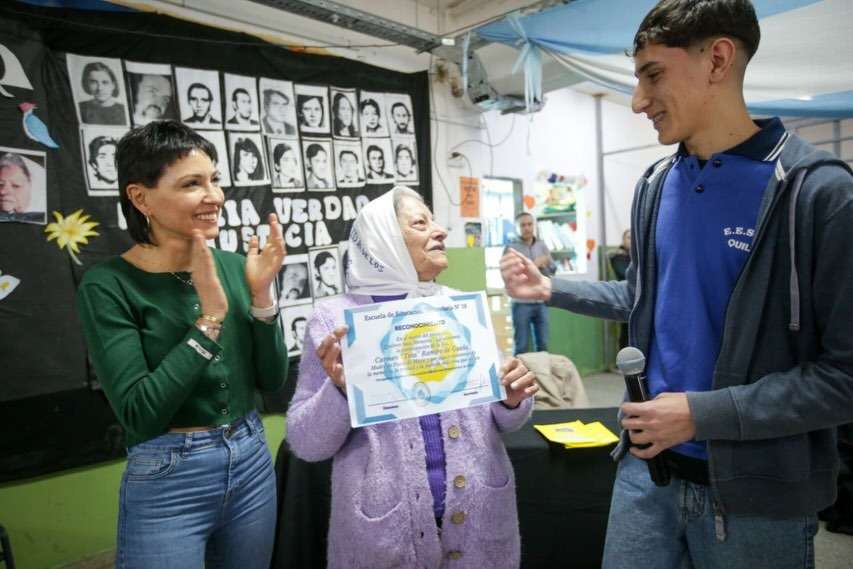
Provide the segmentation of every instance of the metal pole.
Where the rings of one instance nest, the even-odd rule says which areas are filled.
[[[605,280],[607,272],[606,245],[607,236],[606,227],[604,158],[603,145],[602,94],[594,95],[595,103],[596,152],[596,171],[598,183],[598,197],[599,223],[598,254],[599,280]],[[605,369],[609,368],[612,349],[609,331],[610,326],[607,320],[602,320],[603,341],[602,348],[603,362]]]

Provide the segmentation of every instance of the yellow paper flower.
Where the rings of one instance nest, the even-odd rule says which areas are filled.
[[[47,241],[55,239],[60,249],[66,249],[75,263],[82,265],[75,253],[79,253],[79,244],[88,244],[88,237],[100,235],[93,229],[100,223],[89,220],[89,214],[82,215],[84,210],[80,209],[64,218],[57,210],[52,212],[56,222],[48,224],[45,229],[48,236]]]

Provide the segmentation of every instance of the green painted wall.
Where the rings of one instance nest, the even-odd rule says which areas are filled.
[[[436,280],[443,285],[464,291],[481,291],[486,289],[485,249],[481,248],[448,248],[447,251],[449,267],[441,273]]]
[[[585,316],[575,314],[561,309],[549,308],[549,352],[565,355],[573,361],[581,375],[604,371],[607,367],[604,362],[603,341],[603,321]]]
[[[114,549],[118,506],[118,492],[125,461],[119,460],[91,467],[81,468],[34,479],[0,485],[0,520],[9,534],[17,566],[23,569],[48,569],[82,559],[107,550]],[[268,442],[274,457],[284,433],[284,416],[266,416],[264,422]]]
[[[562,310],[551,308],[549,312],[550,321],[549,348],[551,352],[565,355],[573,361],[582,375],[602,371],[606,369],[603,347],[604,326],[601,320],[575,314]],[[483,248],[448,248],[449,267],[437,279],[442,284],[466,291],[477,291],[486,289],[485,270],[485,252]]]

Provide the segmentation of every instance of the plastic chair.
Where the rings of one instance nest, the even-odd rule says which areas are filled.
[[[4,527],[0,524],[0,559],[4,564],[6,569],[15,569],[15,565],[10,542],[6,531]]]

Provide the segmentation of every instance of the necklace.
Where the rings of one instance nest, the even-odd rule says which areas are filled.
[[[191,277],[188,279],[183,278],[176,273],[174,272],[170,272],[170,274],[176,278],[178,280],[188,286],[191,287],[193,286],[193,282]]]

